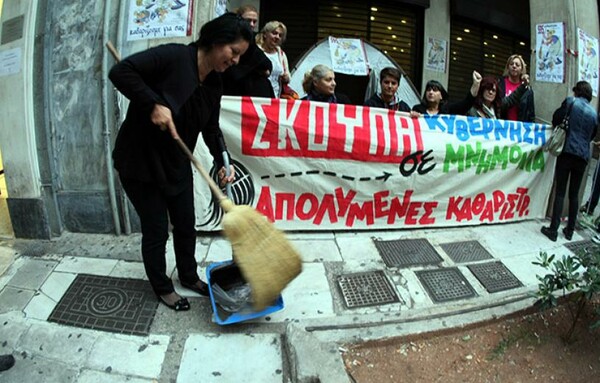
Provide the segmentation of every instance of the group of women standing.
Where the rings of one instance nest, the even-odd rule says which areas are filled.
[[[288,31],[283,23],[271,20],[255,37],[258,13],[254,7],[245,7],[234,13],[227,13],[203,25],[198,40],[188,45],[168,44],[152,48],[126,58],[112,68],[109,75],[116,88],[130,100],[129,108],[116,140],[113,159],[124,189],[140,218],[142,235],[141,248],[143,263],[150,283],[160,302],[175,311],[190,310],[189,301],[177,292],[166,270],[165,254],[170,224],[172,229],[177,272],[181,286],[200,295],[208,295],[207,285],[199,278],[195,256],[195,222],[192,174],[189,160],[175,142],[180,139],[190,148],[194,148],[200,133],[213,158],[221,185],[235,180],[235,168],[225,169],[222,153],[227,150],[219,124],[221,94],[279,97],[290,79],[288,61],[281,47]],[[411,108],[397,97],[397,92],[401,77],[397,68],[386,68],[381,73],[381,91],[365,101],[365,105],[412,112],[412,116],[454,113],[490,118],[517,119],[523,121],[533,121],[535,114],[533,107],[533,93],[529,87],[525,63],[520,56],[514,55],[508,61],[505,76],[499,80],[473,72],[473,84],[465,99],[451,103],[444,87],[437,81],[428,81],[421,103]],[[569,222],[563,232],[569,240],[572,236],[578,207],[577,194],[589,153],[588,143],[595,135],[599,118],[590,105],[591,87],[587,82],[579,82],[573,89],[575,97],[569,97],[555,113],[554,120],[559,121],[566,112],[570,114],[571,127],[563,153],[557,160],[557,187],[551,226],[541,230],[549,239],[556,240],[567,180],[569,176]],[[336,92],[335,73],[325,65],[317,65],[303,79],[306,100],[340,103],[351,103],[347,97]]]

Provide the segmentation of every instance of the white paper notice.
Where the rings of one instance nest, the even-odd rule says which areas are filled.
[[[14,48],[8,50],[0,51],[0,76],[6,76],[16,74],[21,71],[22,61],[22,48]]]

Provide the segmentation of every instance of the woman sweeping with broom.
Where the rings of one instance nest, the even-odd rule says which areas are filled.
[[[178,274],[182,286],[203,295],[208,295],[207,285],[198,277],[195,256],[195,221],[191,162],[175,140],[180,139],[190,148],[194,148],[200,132],[215,161],[221,183],[231,182],[235,177],[233,166],[228,177],[222,162],[222,133],[219,126],[219,114],[222,86],[219,73],[236,64],[249,45],[252,35],[249,23],[231,12],[206,23],[201,29],[199,39],[190,45],[168,44],[149,49],[126,58],[111,69],[109,76],[115,87],[130,100],[126,118],[118,134],[113,153],[114,164],[124,189],[140,218],[142,234],[142,258],[149,281],[160,301],[175,311],[190,310],[189,301],[175,293],[172,281],[166,273],[165,249],[168,236],[169,218],[173,228],[173,241]]]

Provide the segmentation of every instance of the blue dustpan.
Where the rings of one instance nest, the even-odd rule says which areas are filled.
[[[263,317],[274,312],[281,311],[284,307],[284,302],[280,294],[273,304],[260,311],[255,311],[250,303],[247,304],[238,311],[234,312],[229,312],[221,308],[216,302],[212,284],[216,283],[222,286],[226,284],[232,280],[224,281],[217,279],[232,278],[234,282],[244,282],[238,268],[233,261],[226,261],[209,264],[206,271],[210,298],[214,316],[214,321],[220,325],[226,325]]]

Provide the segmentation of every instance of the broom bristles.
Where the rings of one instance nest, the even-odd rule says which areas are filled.
[[[270,305],[277,299],[281,292],[302,270],[302,264],[300,255],[291,245],[282,232],[277,229],[262,215],[250,206],[244,205],[234,205],[230,200],[224,200],[222,206],[226,212],[222,222],[225,235],[232,245],[234,262],[238,265],[244,277],[251,287],[253,304],[254,309],[258,311]]]

